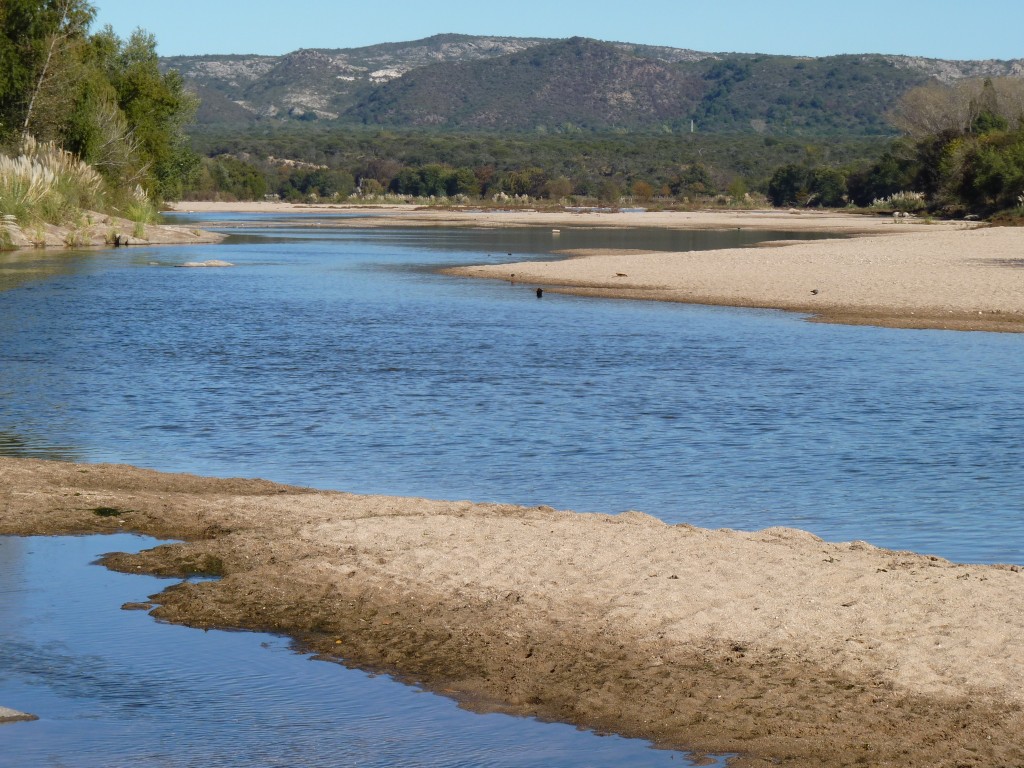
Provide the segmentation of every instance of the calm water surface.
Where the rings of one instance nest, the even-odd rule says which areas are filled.
[[[565,228],[557,238],[549,230],[405,229],[338,230],[325,220],[240,216],[230,243],[213,247],[124,249],[80,254],[0,254],[0,454],[88,461],[112,461],[212,475],[254,476],[349,491],[539,504],[606,513],[638,508],[669,521],[749,529],[790,524],[832,539],[858,539],[970,561],[1024,563],[1024,336],[817,326],[782,313],[533,295],[533,286],[448,278],[432,273],[438,266],[550,256],[557,248],[599,247],[677,249],[747,244],[747,233],[628,232]],[[246,633],[206,633],[165,625],[116,607],[160,590],[166,582],[85,565],[102,551],[147,546],[140,538],[0,539],[0,704],[39,713],[42,721],[3,727],[0,766],[260,766],[665,765],[683,758],[638,744],[505,717],[468,715],[444,699],[291,653],[281,639]],[[176,263],[210,259],[232,260],[232,269],[175,270]]]
[[[510,502],[605,512],[639,509],[673,522],[746,529],[785,525],[808,529],[828,539],[857,539],[969,561],[1024,563],[1024,336],[813,325],[786,313],[534,295],[532,286],[433,275],[437,266],[543,256],[558,248],[597,246],[675,248],[742,243],[747,233],[677,233],[564,228],[557,238],[548,229],[332,229],[311,216],[299,223],[250,215],[229,244],[209,247],[124,249],[86,254],[4,257],[0,300],[0,449],[8,454],[119,462],[206,474],[254,476],[349,491]],[[182,261],[216,258],[236,263],[232,269],[173,269]]]
[[[681,753],[652,750],[644,742],[595,735],[563,725],[461,711],[452,701],[389,680],[295,654],[284,639],[253,633],[206,632],[156,623],[142,611],[119,611],[122,602],[142,600],[167,586],[168,580],[114,573],[88,563],[104,551],[134,551],[157,542],[119,535],[47,539],[0,538],[0,703],[40,715],[40,721],[0,726],[0,767],[134,768],[138,766],[185,768],[389,768],[399,766],[524,768],[659,767],[691,764]]]

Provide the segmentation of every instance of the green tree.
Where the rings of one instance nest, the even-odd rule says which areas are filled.
[[[845,206],[847,201],[847,184],[845,175],[837,169],[826,167],[819,167],[814,169],[809,173],[808,184],[808,193],[811,197],[805,204],[809,203],[819,207],[830,207],[834,208]]]
[[[0,5],[0,139],[9,143],[23,134],[54,141],[96,167],[113,187],[133,188],[138,184],[155,197],[180,197],[189,178],[198,170],[198,156],[190,150],[183,129],[194,113],[198,100],[185,90],[182,78],[177,72],[160,73],[155,38],[139,29],[126,41],[120,40],[109,27],[91,36],[88,31],[96,10],[87,0],[1,0]]]
[[[986,214],[1017,207],[1024,184],[1024,82],[1011,78],[961,81],[952,86],[930,85],[907,92],[892,119],[908,136],[866,170],[852,175],[850,188],[853,198],[861,205],[901,190],[914,191],[925,195],[931,208],[950,215],[972,212]]]
[[[671,186],[673,193],[678,196],[696,196],[713,194],[715,190],[715,185],[710,172],[703,163],[692,163],[684,167]]]
[[[0,137],[9,140],[14,136],[34,130],[33,115],[40,98],[59,93],[60,75],[64,73],[67,48],[85,37],[96,10],[84,0],[4,0],[0,5]]]
[[[965,153],[958,188],[959,197],[976,210],[993,210],[1013,208],[1018,204],[1018,195],[1024,194],[1024,129],[1012,133],[990,134],[972,145]]]
[[[567,198],[573,194],[573,185],[570,179],[563,176],[554,179],[550,179],[545,186],[545,196],[551,199],[557,200],[563,198]]]
[[[207,182],[208,195],[222,199],[235,200],[260,200],[268,193],[268,185],[266,175],[255,165],[230,156],[224,156],[203,162],[202,179]]]
[[[359,189],[361,194],[369,197],[382,195],[384,192],[384,188],[382,184],[374,178],[368,177],[363,177],[359,183]]]
[[[197,99],[185,90],[182,78],[177,71],[160,72],[155,38],[142,30],[136,30],[127,41],[120,44],[113,61],[108,63],[110,79],[117,94],[118,102],[142,154],[149,163],[146,184],[148,190],[164,197],[180,196],[187,178],[198,168],[198,158],[189,147],[183,128],[193,116],[198,105]],[[103,34],[113,35],[108,27]]]
[[[460,194],[474,197],[480,195],[481,185],[476,175],[472,169],[464,167],[456,170],[451,174],[447,186],[449,195],[456,195]]]
[[[918,189],[920,185],[916,183],[921,169],[916,158],[913,145],[907,142],[901,141],[894,143],[877,161],[869,165],[860,167],[849,174],[847,181],[849,196],[854,203],[861,206],[869,206],[874,200],[885,198],[899,192]]]
[[[745,181],[741,178],[737,177],[730,182],[727,189],[729,196],[735,201],[742,201],[748,193],[748,187]]]
[[[768,196],[774,206],[778,207],[795,205],[807,195],[807,172],[805,166],[794,164],[788,164],[778,168],[773,174],[768,184],[767,191]]]
[[[613,180],[607,179],[600,183],[598,191],[598,198],[601,202],[616,205],[619,203],[622,194],[619,185]]]

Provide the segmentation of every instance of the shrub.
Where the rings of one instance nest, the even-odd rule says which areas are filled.
[[[837,169],[821,166],[810,168],[796,164],[788,164],[777,169],[768,183],[768,196],[776,207],[791,205],[826,207],[843,207],[847,201],[847,185],[846,176]]]
[[[870,207],[875,209],[908,212],[914,212],[922,210],[927,207],[924,194],[919,192],[907,191],[901,191],[883,198],[877,198],[873,200]]]
[[[41,210],[54,195],[55,179],[53,173],[37,162],[25,156],[16,157],[0,156],[0,213],[14,216],[19,223],[25,224],[34,219]]]
[[[21,154],[16,157],[0,155],[0,214],[14,216],[22,225],[42,221],[59,224],[83,208],[100,207],[103,188],[102,178],[89,166],[72,154],[57,147],[52,143],[40,144],[29,136],[23,143]]]

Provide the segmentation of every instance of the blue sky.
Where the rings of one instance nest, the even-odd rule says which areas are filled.
[[[111,24],[122,38],[139,26],[156,35],[161,55],[223,53],[279,54],[302,48],[343,48],[416,39],[442,32],[514,36],[557,37],[579,36],[711,51],[729,51],[818,56],[845,53],[900,53],[946,59],[1024,58],[1024,2],[1013,0],[981,2],[862,0],[844,3],[801,0],[781,3],[741,0],[619,0],[452,0],[409,2],[402,0],[316,0],[227,2],[220,0],[92,0],[99,10],[98,25]]]

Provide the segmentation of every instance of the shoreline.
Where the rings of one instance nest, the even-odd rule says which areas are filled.
[[[355,220],[333,219],[332,227],[440,227],[463,226],[487,228],[563,226],[606,228],[733,229],[739,227],[764,230],[795,230],[857,234],[870,234],[893,231],[894,223],[890,217],[811,210],[780,209],[748,210],[648,211],[537,210],[529,208],[442,208],[404,204],[310,204],[260,201],[228,203],[197,201],[171,203],[168,209],[174,213],[224,214],[251,213],[309,215],[312,220],[319,213],[326,217],[361,214],[366,216]],[[906,220],[897,229],[924,223],[919,220]],[[959,223],[937,225],[961,227],[976,225]],[[386,214],[375,221],[372,216]]]
[[[960,565],[927,555],[883,550],[861,542],[831,543],[792,528],[745,532],[668,525],[636,511],[613,516],[491,504],[345,494],[283,486],[260,480],[211,479],[117,466],[0,458],[0,534],[31,535],[126,531],[185,541],[138,554],[108,556],[104,563],[119,570],[175,576],[207,572],[220,580],[177,584],[156,597],[156,618],[192,626],[263,630],[292,636],[301,647],[341,663],[389,673],[455,698],[470,708],[532,716],[653,740],[656,744],[695,752],[738,753],[734,766],[835,766],[856,764],[958,766],[1024,764],[1024,575],[1019,566]]]
[[[0,254],[29,250],[41,251],[132,246],[214,244],[222,242],[226,236],[199,229],[174,225],[152,223],[143,225],[141,236],[136,235],[136,223],[130,220],[96,212],[82,212],[82,218],[87,222],[79,226],[58,226],[50,224],[40,224],[31,228],[19,226],[15,223],[0,222],[0,239],[5,235],[11,247],[5,249],[0,244]]]
[[[330,227],[410,227],[459,226],[483,228],[528,227],[654,228],[826,232],[848,236],[843,239],[762,243],[755,247],[675,253],[659,252],[570,251],[561,260],[460,267],[441,271],[448,275],[529,283],[550,292],[592,297],[657,301],[778,310],[806,314],[815,322],[917,329],[1024,333],[1024,229],[982,226],[961,222],[928,223],[920,219],[899,219],[822,211],[572,212],[413,209],[409,206],[298,206],[281,203],[223,204],[180,204],[204,212],[259,211],[278,213],[366,214],[366,216],[330,220]],[[307,225],[323,226],[313,215]]]

